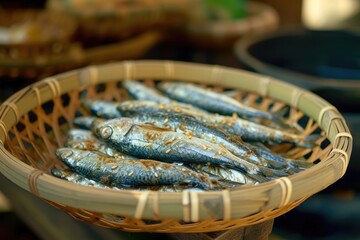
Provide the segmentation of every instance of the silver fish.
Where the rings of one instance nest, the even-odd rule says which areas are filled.
[[[208,190],[213,189],[214,185],[217,181],[209,179],[205,176],[184,167],[180,167],[172,164],[151,160],[128,160],[130,159],[119,160],[98,152],[74,149],[70,148],[60,148],[56,150],[56,155],[69,167],[78,173],[86,177],[97,181],[103,184],[117,187],[130,186],[145,186],[168,185],[185,185]]]
[[[51,169],[52,176],[53,175],[57,177],[77,184],[105,189],[122,190],[131,190],[144,191],[146,190],[164,192],[177,192],[186,190],[189,191],[194,191],[201,192],[205,190],[198,188],[190,188],[186,186],[180,185],[174,185],[154,186],[150,186],[130,187],[122,186],[121,188],[117,187],[112,187],[87,178],[81,175],[70,169],[58,169],[55,168]]]
[[[133,98],[141,100],[148,100],[159,103],[168,103],[172,101],[172,100],[165,96],[155,88],[152,88],[147,86],[143,83],[139,81],[131,80],[124,80],[122,83],[123,87],[128,91]]]
[[[86,108],[94,115],[101,118],[109,119],[114,118],[121,117],[120,113],[116,110],[117,104],[119,103],[115,102],[102,100],[88,99],[82,99],[81,104]]]
[[[295,134],[280,130],[268,127],[233,116],[231,117],[208,113],[201,111],[197,111],[193,108],[188,106],[175,103],[165,103],[156,105],[155,103],[138,101],[137,104],[142,104],[156,108],[160,111],[171,113],[179,113],[193,117],[202,122],[212,126],[221,128],[232,135],[238,136],[245,141],[253,142],[280,143],[291,143],[297,146],[304,147],[313,147],[317,145],[316,142],[320,135],[312,135],[306,136]],[[118,106],[122,106],[124,104],[135,104],[130,102],[125,102]]]
[[[79,129],[70,129],[67,133],[67,141],[76,140],[85,140],[96,139],[95,135],[89,130]]]
[[[115,187],[111,187],[106,185],[87,178],[77,173],[70,169],[58,169],[54,168],[50,170],[52,174],[53,175],[57,177],[68,181],[71,182],[82,185],[87,186],[95,187],[105,189],[119,189]]]
[[[162,161],[173,162],[196,163],[210,163],[216,165],[221,165],[238,169],[253,178],[259,181],[266,181],[266,174],[270,174],[268,170],[262,172],[263,166],[258,166],[242,159],[234,155],[225,148],[221,146],[196,137],[192,137],[163,128],[159,128],[149,124],[137,124],[134,120],[127,118],[120,118],[101,122],[94,131],[97,136],[102,139],[116,149],[126,154],[132,155],[141,158],[156,159]],[[283,176],[288,174],[279,171],[275,173]]]
[[[217,177],[217,178],[226,180],[242,184],[256,184],[257,182],[247,176],[243,173],[234,169],[227,168],[222,166],[215,166],[208,164],[190,164],[190,168],[194,169],[199,172],[208,174],[208,175]]]
[[[107,145],[107,144],[97,139],[87,139],[83,140],[72,140],[65,142],[64,147],[72,148],[76,149],[93,151],[97,151],[105,154],[111,157],[113,157],[117,159],[137,159],[135,158],[124,154]]]
[[[91,129],[91,125],[94,120],[98,118],[99,117],[93,116],[80,116],[82,117],[78,117],[74,118],[73,123],[76,126],[82,129],[89,130]]]
[[[240,116],[248,118],[254,118],[252,117],[267,119],[271,120],[275,118],[276,119],[280,118],[272,113],[266,112],[247,106],[236,100],[230,97],[223,94],[218,93],[211,90],[200,87],[194,84],[189,83],[177,82],[163,82],[158,85],[159,89],[172,98],[178,101],[188,103],[200,108],[204,109],[208,111],[225,115],[232,115],[235,113]]]
[[[249,160],[255,163],[267,166],[269,165],[276,169],[283,169],[289,173],[298,172],[303,169],[293,162],[293,160],[282,157],[274,153],[263,149],[246,142],[241,141],[241,138],[236,134],[229,134],[235,132],[231,128],[231,126],[216,123],[216,120],[221,116],[211,114],[201,111],[200,112],[190,106],[182,104],[181,105],[173,103],[169,104],[159,104],[148,101],[124,101],[117,108],[122,115],[129,117],[134,117],[139,118],[144,121],[156,114],[166,116],[158,120],[154,119],[149,121],[159,127],[162,123],[165,127],[169,127],[170,115],[181,116],[185,119],[193,123],[188,126],[182,126],[186,124],[182,124],[180,128],[197,133],[201,129],[206,129],[200,132],[201,134],[205,134],[207,141],[212,137],[215,138],[211,141],[223,145],[234,154],[238,156],[248,156]],[[229,118],[222,115],[220,120]],[[273,129],[267,128],[265,129],[269,131]],[[234,143],[238,149],[234,149]],[[192,127],[196,128],[193,130],[189,129]],[[230,142],[230,144],[224,143],[226,142]],[[262,160],[266,158],[266,162]],[[260,156],[257,160],[257,155]],[[198,137],[200,135],[193,135]]]
[[[254,151],[247,147],[239,140],[234,138],[230,135],[218,128],[214,128],[207,124],[200,121],[193,117],[187,115],[176,113],[165,113],[157,110],[151,111],[152,108],[145,108],[141,105],[137,105],[131,104],[130,107],[127,103],[119,105],[118,109],[123,116],[129,117],[140,123],[150,123],[158,127],[172,130],[190,136],[200,138],[213,143],[222,145],[235,155],[241,158],[246,159],[253,163],[268,166],[267,160],[258,155]]]

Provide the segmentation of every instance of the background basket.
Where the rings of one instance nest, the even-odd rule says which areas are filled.
[[[193,5],[193,1],[187,0],[158,0],[154,1],[144,0],[137,0],[133,1],[125,0],[94,1],[80,0],[61,1],[57,0],[50,0],[47,4],[47,9],[62,11],[72,15],[79,21],[79,36],[87,41],[94,42],[116,40],[127,38],[139,33],[152,29],[159,30],[165,28],[170,28],[184,24],[187,19],[187,10]]]
[[[78,219],[106,227],[130,231],[169,232],[211,232],[252,225],[272,219],[295,207],[307,198],[330,185],[343,176],[347,168],[352,146],[352,137],[342,116],[333,106],[310,92],[280,81],[241,70],[224,67],[182,62],[141,60],[123,62],[89,67],[57,75],[38,82],[18,92],[3,103],[0,109],[0,169],[2,174],[18,185],[68,213]],[[310,162],[317,162],[314,166],[299,173],[257,185],[209,192],[195,192],[189,191],[170,193],[149,191],[113,190],[100,189],[74,184],[51,176],[48,171],[53,167],[61,167],[62,163],[54,156],[54,150],[64,143],[67,131],[72,125],[72,119],[81,114],[89,114],[80,105],[79,98],[96,98],[121,101],[130,97],[120,85],[123,79],[144,80],[146,84],[152,85],[156,81],[189,81],[214,87],[218,92],[227,89],[238,89],[235,97],[243,99],[250,104],[265,110],[278,111],[290,105],[289,120],[303,126],[305,135],[322,132],[325,136],[318,141],[319,145],[311,149],[297,148],[287,144],[275,145],[273,151],[285,152],[292,158],[304,157]]]
[[[15,60],[27,59],[40,56],[46,56],[58,54],[67,51],[77,26],[75,19],[68,15],[60,12],[39,10],[15,10],[7,11],[0,9],[0,27],[7,29],[12,29],[13,38],[8,41],[0,41],[0,58],[9,58]],[[28,36],[26,39],[22,40],[21,36]]]
[[[148,31],[114,43],[89,48],[85,48],[78,43],[71,44],[67,50],[58,54],[46,56],[42,55],[37,55],[30,58],[17,59],[5,58],[0,58],[0,76],[6,76],[12,78],[22,77],[28,80],[36,80],[43,77],[85,66],[91,64],[107,61],[134,59],[144,55],[150,48],[154,46],[163,39],[163,34],[152,31]]]

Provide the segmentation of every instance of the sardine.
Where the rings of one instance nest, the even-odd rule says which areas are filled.
[[[191,168],[201,173],[205,173],[211,176],[214,176],[220,179],[226,180],[242,184],[256,184],[257,182],[250,178],[248,176],[241,172],[234,169],[227,168],[222,166],[216,166],[208,164],[190,164],[190,168]]]
[[[98,182],[87,178],[77,173],[70,169],[58,169],[55,168],[51,169],[51,172],[54,176],[68,181],[71,182],[82,185],[87,186],[95,187],[105,189],[117,189],[119,188],[109,186]]]
[[[194,123],[189,125],[194,125],[196,130],[191,130],[197,132],[197,128],[206,130],[202,131],[207,135],[208,140],[212,135],[217,138],[217,143],[222,144],[237,156],[249,156],[249,160],[259,164],[264,164],[264,166],[270,166],[276,169],[282,169],[289,173],[299,172],[305,168],[299,166],[299,164],[294,163],[292,159],[288,159],[278,155],[273,152],[264,150],[260,147],[255,146],[250,143],[242,141],[240,136],[236,134],[231,134],[228,132],[234,132],[228,124],[224,126],[216,123],[216,119],[220,116],[203,112],[199,112],[190,106],[174,104],[159,104],[148,101],[124,101],[118,107],[118,109],[122,115],[130,117],[137,116],[145,121],[148,116],[150,117],[155,114],[171,115],[180,116],[184,116],[184,119],[190,119]],[[158,120],[159,124],[164,123],[165,126],[170,119],[169,117],[163,117],[162,120]],[[234,149],[232,145],[236,145],[238,149]],[[229,144],[224,144],[224,141],[231,143]],[[260,156],[258,162],[256,156]],[[263,159],[266,159],[265,165]],[[155,124],[154,121],[149,121],[151,122]],[[223,116],[222,118],[228,118]]]
[[[135,158],[128,155],[122,153],[109,146],[105,143],[95,138],[95,139],[76,140],[72,140],[65,142],[64,147],[73,148],[81,150],[97,151],[105,154],[111,157],[113,157],[119,159],[135,159]]]
[[[266,171],[261,170],[266,167],[256,165],[242,159],[234,155],[224,147],[199,138],[187,136],[183,134],[166,129],[157,127],[149,124],[137,124],[134,120],[127,118],[119,118],[100,123],[94,130],[95,134],[116,149],[121,152],[141,158],[156,159],[161,161],[170,162],[198,163],[220,165],[238,169],[253,178],[259,181],[265,181],[270,169],[265,169]],[[276,174],[283,176],[287,174],[277,171]]]
[[[128,91],[133,98],[141,100],[148,100],[159,103],[170,103],[172,100],[164,95],[159,91],[155,88],[152,88],[147,86],[143,83],[138,81],[132,80],[124,80],[122,83],[123,87]]]
[[[99,117],[93,116],[80,116],[82,117],[77,117],[73,119],[73,124],[78,127],[82,129],[89,130],[91,129],[91,125],[94,120],[98,118]]]
[[[188,103],[200,108],[204,109],[210,112],[217,113],[225,115],[232,115],[235,113],[239,116],[247,118],[259,118],[271,120],[279,120],[279,116],[274,113],[267,112],[254,108],[245,105],[231,97],[215,92],[211,90],[200,87],[194,84],[189,83],[177,82],[163,82],[157,85],[160,90],[169,96],[169,97],[178,101]]]
[[[146,186],[169,185],[185,185],[193,187],[198,187],[207,190],[213,189],[216,184],[216,180],[211,180],[205,176],[184,167],[180,167],[176,165],[161,162],[153,160],[132,160],[128,159],[120,160],[113,158],[99,152],[74,149],[70,148],[60,148],[56,150],[56,154],[65,164],[76,172],[90,179],[92,179],[106,185],[118,187],[129,186]]]
[[[116,110],[118,103],[116,102],[102,100],[86,99],[82,99],[81,104],[87,109],[94,115],[101,118],[109,119],[114,118],[121,117],[120,113]]]
[[[91,132],[93,131],[82,129],[70,129],[67,133],[67,141],[76,140],[83,140],[96,139],[95,135]]]
[[[120,187],[112,187],[87,178],[81,175],[70,169],[58,169],[54,168],[50,170],[52,171],[51,172],[54,176],[77,184],[105,189],[122,190],[132,190],[143,191],[147,190],[151,191],[168,192],[177,192],[186,190],[189,191],[194,191],[201,192],[205,190],[198,188],[189,188],[188,186],[180,185],[174,185],[152,186],[143,186],[135,187],[123,186],[119,188]]]
[[[119,104],[118,110],[123,116],[132,118],[139,123],[150,123],[158,127],[167,129],[206,140],[213,143],[222,145],[235,155],[241,158],[246,159],[253,163],[268,166],[266,159],[263,158],[247,147],[238,139],[236,139],[230,135],[218,128],[214,128],[210,125],[202,122],[193,117],[178,113],[164,113],[155,109],[149,108],[144,109],[143,105],[129,104]],[[285,165],[278,168],[285,167]]]
[[[222,129],[232,135],[239,136],[242,140],[250,142],[283,143],[291,143],[297,146],[304,147],[313,147],[316,145],[316,141],[319,137],[319,135],[313,135],[305,136],[291,133],[284,131],[271,128],[236,117],[232,116],[232,117],[215,114],[207,113],[203,111],[198,111],[190,106],[174,103],[162,104],[158,104],[147,101],[142,101],[132,102],[128,101],[120,104],[119,108],[126,104],[131,106],[136,104],[145,106],[148,108],[158,109],[156,110],[168,113],[179,113],[196,118],[198,120],[213,127],[217,127]]]

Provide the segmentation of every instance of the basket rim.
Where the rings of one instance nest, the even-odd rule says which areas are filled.
[[[269,77],[239,69],[214,65],[163,60],[135,60],[111,63],[87,67],[59,74],[30,85],[14,94],[0,106],[0,172],[6,177],[24,189],[42,198],[72,207],[84,209],[101,213],[110,213],[133,217],[137,219],[170,218],[194,222],[210,219],[218,219],[229,220],[243,218],[265,212],[268,216],[259,216],[265,220],[269,217],[273,218],[271,211],[277,209],[285,209],[294,202],[317,193],[342,177],[346,170],[351,153],[352,143],[352,137],[344,119],[334,106],[312,93],[290,84]],[[330,141],[334,146],[325,160],[314,166],[299,173],[253,186],[248,186],[220,191],[199,192],[187,191],[171,193],[163,193],[147,191],[97,189],[79,185],[61,180],[24,163],[10,154],[4,146],[9,129],[17,123],[21,116],[34,107],[55,97],[80,87],[84,87],[92,83],[102,83],[134,78],[146,78],[164,78],[168,80],[179,80],[213,84],[220,83],[224,86],[255,92],[262,96],[268,96],[284,102],[305,112],[308,116],[312,117],[327,134]],[[235,211],[236,206],[250,201],[263,201],[262,208],[251,208],[244,211]],[[216,204],[216,212],[204,209],[201,204],[207,201]],[[233,81],[234,77],[239,78],[245,78],[241,88]],[[25,107],[20,102],[33,99],[33,103]],[[160,210],[165,206],[174,210],[167,211]],[[34,103],[34,99],[41,99],[41,103]],[[36,98],[37,94],[41,94],[42,98]]]

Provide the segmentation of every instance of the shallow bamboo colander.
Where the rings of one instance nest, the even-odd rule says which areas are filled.
[[[352,137],[342,116],[333,106],[319,97],[307,91],[289,84],[264,76],[232,68],[191,63],[167,61],[143,60],[139,61],[128,61],[88,67],[50,77],[29,86],[16,93],[0,106],[0,171],[11,181],[78,219],[106,227],[130,231],[169,232],[204,232],[217,231],[246,226],[272,219],[290,210],[312,195],[322,190],[343,176],[348,165],[352,147]],[[251,105],[268,111],[280,111],[284,108],[290,108],[285,117],[303,127],[303,134],[322,133],[323,137],[318,140],[319,145],[311,149],[298,148],[287,144],[274,145],[272,150],[284,153],[293,158],[303,158],[318,164],[299,173],[257,185],[228,189],[222,191],[196,192],[188,191],[169,193],[151,191],[113,190],[100,189],[79,185],[53,177],[49,172],[51,168],[64,166],[54,155],[55,149],[63,145],[68,129],[72,127],[72,121],[75,116],[89,114],[80,104],[80,98],[96,98],[121,101],[130,98],[120,84],[123,79],[143,80],[147,84],[152,85],[156,81],[189,81],[214,88],[217,92],[235,88],[234,97],[239,98]]]

